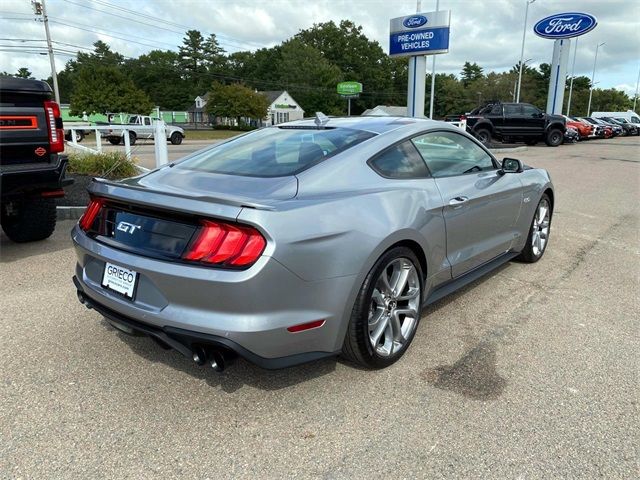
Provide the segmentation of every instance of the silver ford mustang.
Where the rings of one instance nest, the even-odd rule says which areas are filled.
[[[166,348],[173,348],[197,362],[221,371],[235,354],[266,368],[280,368],[338,354],[365,367],[383,368],[398,360],[410,345],[419,323],[422,308],[515,257],[528,263],[541,259],[548,242],[555,195],[548,172],[506,158],[500,165],[490,152],[464,131],[440,122],[410,118],[382,117],[327,118],[320,114],[315,118],[257,130],[198,152],[149,173],[118,182],[97,179],[90,185],[91,203],[71,233],[78,259],[74,281],[81,302],[103,315],[113,326],[129,333],[147,334]]]

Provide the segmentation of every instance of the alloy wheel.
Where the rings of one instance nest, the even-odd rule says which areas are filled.
[[[533,254],[537,257],[541,256],[548,242],[550,226],[550,207],[548,201],[543,198],[538,206],[533,222],[532,231],[532,239],[531,243]]]
[[[388,357],[399,351],[411,338],[418,322],[418,315],[421,298],[421,286],[417,269],[409,259],[402,257],[393,260],[383,269],[374,286],[368,316],[368,329],[370,343],[376,353],[383,357]]]

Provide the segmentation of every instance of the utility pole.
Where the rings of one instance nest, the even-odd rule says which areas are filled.
[[[535,0],[527,0],[526,2],[524,23],[522,39],[521,52],[519,70],[518,83],[516,95],[516,103],[520,103],[520,96],[521,84],[523,68],[523,62],[525,42],[527,26],[528,14],[529,5],[535,2]]]
[[[594,59],[594,63],[592,75],[591,80],[591,85],[586,116],[588,117],[590,114],[593,90],[595,85],[594,81],[595,77],[596,67],[598,52],[599,48],[604,45],[605,45],[605,42],[604,42],[597,45]]]
[[[37,16],[42,16],[42,21],[44,24],[48,51],[51,67],[51,71],[53,83],[54,96],[57,103],[60,104],[60,99],[54,55],[48,22],[48,18],[46,10],[45,0],[32,0],[32,5]]]
[[[636,103],[638,96],[639,87],[640,83],[640,68],[639,70],[638,77],[636,85],[635,95],[634,96],[633,110],[635,113],[636,109]]]

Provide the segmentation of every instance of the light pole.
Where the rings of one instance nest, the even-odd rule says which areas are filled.
[[[599,47],[605,45],[606,41],[597,45],[594,59],[594,63],[591,81],[589,98],[588,102],[588,106],[586,116],[588,117],[590,113],[593,89],[595,84],[594,85],[594,80],[596,68],[597,59]]]
[[[435,71],[436,55],[432,55],[432,69],[431,80],[430,103],[430,108],[429,119],[433,119],[434,106],[435,84]],[[439,11],[439,0],[436,0],[436,12]]]
[[[516,102],[520,102],[520,95],[521,83],[523,67],[523,61],[525,41],[526,36],[528,13],[528,9],[530,4],[535,2],[535,0],[526,0],[525,16],[524,21],[523,33],[522,40],[520,61],[519,70],[518,85],[516,95]]]
[[[635,113],[636,105],[636,100],[637,102],[640,80],[640,69],[639,69],[637,82],[636,84],[636,88],[634,97],[633,110]]]
[[[572,97],[573,84],[575,76],[575,66],[577,49],[578,45],[578,41],[579,37],[576,37],[575,41],[573,61],[572,62],[572,68],[569,92],[567,106],[567,111],[566,116],[568,117],[570,114],[571,101]]]

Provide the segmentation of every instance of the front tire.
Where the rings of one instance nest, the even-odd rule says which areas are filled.
[[[490,144],[492,138],[491,133],[488,129],[482,128],[478,129],[475,133],[476,138],[484,145],[486,146]]]
[[[22,243],[41,240],[48,238],[54,232],[57,218],[55,200],[51,198],[33,197],[13,201],[11,214],[3,207],[0,220],[2,224],[2,228],[6,235],[13,241],[18,243]]]
[[[413,339],[420,319],[423,282],[423,277],[420,263],[412,250],[406,247],[396,247],[386,252],[375,264],[366,277],[355,302],[342,350],[343,357],[366,368],[378,369],[387,367],[401,358]]]
[[[559,146],[563,141],[564,137],[563,132],[559,129],[551,129],[545,137],[545,142],[548,146],[555,147]]]
[[[122,138],[120,137],[108,137],[108,141],[113,145],[118,145],[122,142]]]
[[[171,144],[175,145],[179,145],[182,143],[183,139],[183,135],[179,132],[175,132],[171,135],[170,140]]]
[[[551,202],[548,194],[543,194],[534,214],[525,247],[516,259],[529,263],[534,263],[541,259],[545,251],[548,244],[552,214]]]
[[[129,132],[129,142],[130,146],[136,145],[135,144],[137,139],[137,136],[135,132]]]

